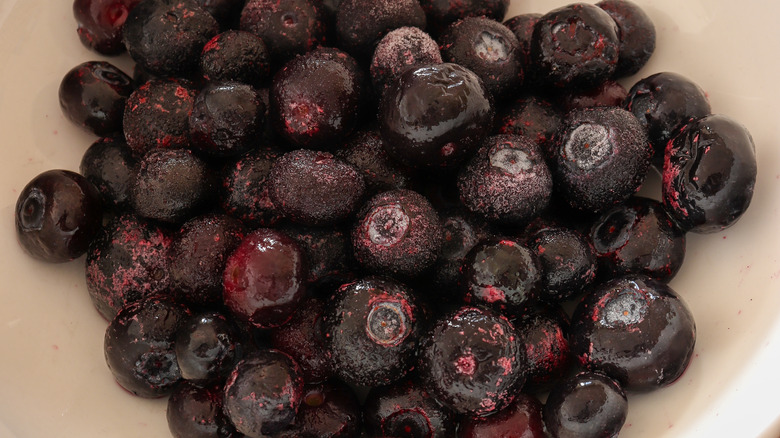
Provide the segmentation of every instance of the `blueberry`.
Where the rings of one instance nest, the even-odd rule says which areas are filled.
[[[125,209],[129,207],[130,191],[136,173],[137,160],[121,134],[99,139],[92,144],[83,155],[79,168],[80,173],[97,188],[106,207],[114,207],[118,209]]]
[[[21,191],[17,200],[15,210],[15,225],[17,239],[24,250],[34,258],[47,262],[58,263],[70,261],[86,253],[91,241],[101,228],[103,211],[99,192],[89,180],[77,173],[65,170],[50,170],[40,174],[31,180]]]
[[[370,71],[371,79],[375,89],[380,93],[392,86],[394,80],[398,78],[405,69],[415,66],[442,63],[442,58],[438,44],[433,38],[418,27],[405,26],[390,31],[378,42],[371,58]]]
[[[453,412],[439,404],[429,392],[422,388],[418,382],[408,379],[391,385],[374,387],[368,392],[364,406],[364,418],[366,429],[372,436],[381,437],[446,438],[453,437],[455,433],[455,416]]]
[[[547,438],[542,417],[542,404],[534,397],[530,395],[519,393],[511,404],[497,413],[486,417],[464,417],[460,422],[458,430],[458,438],[500,437],[505,438]]]
[[[211,383],[222,382],[227,376],[241,357],[242,351],[240,333],[234,321],[222,313],[214,311],[208,311],[192,315],[183,322],[176,335],[174,349],[178,366],[183,378],[201,386]]]
[[[304,386],[303,398],[295,418],[291,425],[274,437],[279,438],[303,438],[310,437],[347,438],[360,436],[362,421],[362,411],[358,399],[350,387],[343,383],[336,381]]]
[[[122,38],[122,28],[130,11],[142,0],[74,0],[73,5],[73,13],[78,25],[77,32],[82,43],[89,48],[104,55],[116,55],[126,50]]]
[[[720,231],[732,225],[744,214],[751,202],[756,180],[757,164],[753,139],[745,127],[727,116],[710,115],[689,123],[667,146],[663,169],[663,204],[679,227],[686,231],[701,233],[711,233]]]
[[[265,42],[258,36],[249,32],[238,30],[228,30],[217,35],[206,43],[200,56],[200,70],[204,78],[208,81],[235,81],[258,87],[264,84],[270,76],[270,54]]]
[[[324,43],[327,29],[324,12],[317,2],[305,0],[282,0],[278,1],[264,0],[248,0],[242,10],[240,17],[240,30],[252,33],[261,38],[267,45],[273,62],[280,64],[292,58],[298,54],[303,54],[310,51]]]
[[[595,5],[607,12],[615,21],[619,29],[620,45],[618,62],[614,76],[619,77],[627,76],[637,73],[647,62],[654,52],[656,40],[655,28],[651,20],[641,7],[631,1],[623,0],[603,0]]]
[[[106,136],[121,131],[125,102],[133,91],[132,79],[117,67],[105,61],[93,61],[80,64],[69,71],[62,79],[58,92],[60,105],[64,115],[76,125],[99,136]]]
[[[290,355],[299,365],[302,377],[306,383],[311,384],[322,383],[334,374],[331,358],[325,343],[325,334],[323,330],[323,315],[326,309],[324,302],[317,298],[311,297],[302,301],[288,323],[271,330],[270,340],[273,347]]]
[[[425,14],[417,1],[413,0],[341,0],[336,15],[336,32],[340,46],[348,52],[359,58],[370,58],[376,45],[388,32],[401,27],[416,27],[424,30],[426,23]]]
[[[169,429],[173,438],[240,438],[234,427],[223,411],[223,388],[221,384],[217,384],[201,387],[185,381],[175,389],[168,400],[166,415]]]

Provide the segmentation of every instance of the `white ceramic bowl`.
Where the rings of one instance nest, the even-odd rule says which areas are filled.
[[[780,384],[780,329],[777,316],[780,310],[780,153],[780,86],[780,29],[777,25],[780,3],[760,0],[637,0],[654,21],[658,33],[657,50],[647,66],[635,77],[624,81],[628,87],[636,80],[659,71],[676,71],[694,80],[707,92],[714,112],[729,115],[747,126],[754,138],[759,161],[758,180],[751,208],[734,227],[713,235],[689,235],[685,265],[670,285],[688,302],[697,322],[698,338],[693,361],[681,379],[668,388],[645,394],[629,394],[630,414],[620,437],[780,437],[780,405],[776,402]],[[92,307],[84,282],[83,258],[67,264],[49,265],[29,259],[16,244],[12,214],[19,191],[35,175],[52,168],[77,170],[82,154],[95,139],[67,122],[58,107],[57,90],[62,76],[77,63],[102,58],[82,47],[76,35],[70,0],[0,0],[0,221],[0,387],[0,438],[87,437],[169,437],[165,416],[166,401],[137,399],[115,384],[102,356],[105,322]],[[516,0],[506,18],[523,12],[544,12],[569,2],[558,0]],[[125,56],[111,60],[130,73],[130,60]],[[651,184],[647,194],[657,196]]]

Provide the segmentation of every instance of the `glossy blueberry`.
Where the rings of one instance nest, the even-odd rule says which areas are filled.
[[[358,400],[352,389],[345,384],[337,381],[304,386],[303,398],[293,423],[274,437],[279,438],[313,438],[317,437],[328,438],[348,438],[360,436],[362,421],[362,411]]]
[[[616,380],[627,390],[650,390],[669,385],[680,377],[690,363],[696,338],[696,329],[692,314],[682,299],[666,284],[642,275],[631,274],[599,285],[579,303],[572,317],[570,343],[572,353],[583,367],[602,372]]]
[[[305,294],[305,256],[297,243],[287,235],[272,229],[260,228],[247,235],[226,262],[223,280],[224,288],[223,295],[224,303],[239,320],[260,328],[271,328],[280,326],[289,320]]]
[[[122,37],[122,29],[130,10],[136,6],[141,0],[74,0],[73,5],[73,13],[78,25],[77,32],[82,43],[87,47],[104,55],[116,55],[126,50]]]
[[[119,209],[127,208],[129,204],[130,191],[136,172],[137,160],[121,134],[99,139],[92,144],[83,155],[79,168],[80,173],[95,186],[100,193],[103,204],[107,207],[115,207]]]
[[[536,253],[516,240],[508,239],[491,239],[475,245],[466,257],[462,269],[462,282],[466,295],[466,302],[491,307],[498,311],[508,315],[519,315],[536,302],[539,284],[542,276],[542,268]]]
[[[464,160],[490,130],[493,119],[494,111],[490,95],[477,75],[458,64],[445,63],[414,68],[404,71],[395,87],[383,95],[379,109],[380,130],[388,152],[392,157],[412,167],[445,168],[457,165]]]
[[[541,262],[542,274],[539,290],[539,297],[541,301],[552,303],[558,303],[571,298],[587,289],[593,283],[597,276],[598,266],[596,253],[590,240],[583,234],[570,227],[554,226],[545,226],[528,236],[527,244],[536,254]]]
[[[366,429],[371,436],[382,437],[440,438],[454,437],[455,432],[455,414],[437,402],[430,393],[423,389],[416,380],[407,379],[391,385],[374,387],[369,391],[364,404],[364,416]]]
[[[664,282],[671,280],[681,267],[685,257],[686,242],[684,232],[678,228],[660,202],[646,198],[632,197],[625,203],[608,210],[593,224],[590,234],[599,262],[599,271],[602,277],[615,277],[630,273],[641,273]]]
[[[239,329],[234,322],[222,313],[214,311],[208,311],[190,316],[182,325],[175,338],[175,348],[176,358],[182,377],[196,384],[203,385],[212,382],[220,382],[224,380],[241,357],[242,349]]]
[[[458,438],[477,438],[490,437],[513,438],[544,438],[548,436],[545,431],[542,415],[543,405],[534,397],[520,392],[511,404],[496,414],[485,417],[465,417],[460,422],[458,430]]]
[[[556,438],[585,438],[616,437],[624,425],[628,411],[628,404],[626,396],[619,384],[612,379],[604,375],[590,372],[582,372],[566,380],[559,382],[551,391],[544,408],[544,421],[550,434]]]
[[[132,78],[117,67],[105,61],[93,61],[80,64],[69,71],[62,79],[58,92],[60,105],[64,115],[72,122],[78,126],[98,136],[104,136],[121,131],[126,100],[133,91]]]
[[[368,277],[342,286],[329,300],[330,304],[324,311],[324,329],[326,342],[332,360],[334,373],[346,382],[351,384],[369,386],[389,384],[402,378],[414,367],[415,353],[422,324],[421,313],[412,292],[407,286],[392,280],[375,277]]]
[[[622,106],[634,114],[646,131],[648,138],[653,145],[655,158],[654,162],[660,168],[667,143],[690,121],[710,114],[711,108],[704,91],[698,85],[687,78],[677,73],[667,72],[662,72],[651,75],[640,80],[632,86]]]
[[[711,233],[720,231],[732,225],[745,213],[751,202],[756,181],[757,166],[754,143],[751,135],[743,125],[726,116],[710,115],[691,122],[668,144],[664,158],[662,192],[664,205],[678,226],[684,230],[700,233]]]
[[[48,262],[57,263],[70,261],[86,253],[92,240],[101,229],[103,210],[99,192],[89,180],[77,173],[65,170],[50,170],[40,174],[31,180],[20,192],[15,207],[15,225],[17,240],[25,251],[34,258]]]
[[[221,384],[217,384],[201,387],[188,382],[183,382],[173,391],[168,400],[166,415],[169,429],[173,438],[240,438],[244,435],[238,434],[234,427],[223,411],[223,402],[224,392]]]
[[[224,411],[239,432],[253,438],[263,438],[280,432],[292,422],[302,401],[304,384],[297,364],[287,354],[274,350],[261,350],[240,361],[233,370],[224,386]]]
[[[638,72],[647,62],[654,52],[656,40],[656,31],[652,21],[642,8],[632,1],[622,0],[605,0],[595,4],[606,12],[615,20],[619,30],[620,43],[618,63],[614,75],[618,77],[628,76]]]
[[[128,304],[119,311],[109,324],[105,332],[104,345],[105,357],[108,367],[118,384],[131,393],[140,397],[151,398],[160,397],[171,393],[182,378],[176,358],[175,347],[175,336],[190,314],[189,310],[169,297],[161,296],[150,296]]]
[[[418,353],[418,373],[424,388],[446,407],[460,414],[475,416],[487,416],[498,412],[512,402],[519,387],[523,384],[526,371],[525,351],[519,341],[514,326],[505,318],[491,311],[475,307],[463,307],[438,319],[428,333],[422,336]]]

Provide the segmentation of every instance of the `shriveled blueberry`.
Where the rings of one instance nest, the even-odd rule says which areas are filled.
[[[710,115],[691,122],[675,137],[668,143],[664,158],[662,193],[664,206],[681,229],[699,233],[711,233],[720,231],[732,225],[745,213],[751,202],[756,181],[757,167],[754,141],[745,127],[731,118],[721,115]]]

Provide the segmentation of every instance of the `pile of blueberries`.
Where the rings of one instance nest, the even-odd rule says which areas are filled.
[[[749,206],[756,178],[754,141],[744,127],[726,116],[713,115],[702,88],[681,75],[662,71],[640,80],[628,91],[615,80],[638,72],[655,50],[654,24],[636,4],[621,0],[571,4],[542,14],[519,15],[503,22],[509,0],[74,0],[74,10],[81,42],[104,56],[127,52],[136,64],[132,77],[106,61],[85,62],[64,75],[58,95],[67,118],[100,137],[84,154],[79,171],[50,170],[34,178],[20,194],[15,213],[19,242],[33,258],[60,263],[86,255],[85,272],[89,293],[98,311],[110,322],[105,335],[105,359],[118,384],[139,397],[170,396],[167,416],[174,437],[604,437],[617,435],[627,416],[626,391],[646,391],[670,385],[684,372],[692,356],[697,331],[690,310],[668,284],[684,261],[686,232],[712,233],[734,224]],[[662,173],[661,201],[635,196],[649,172]]]

